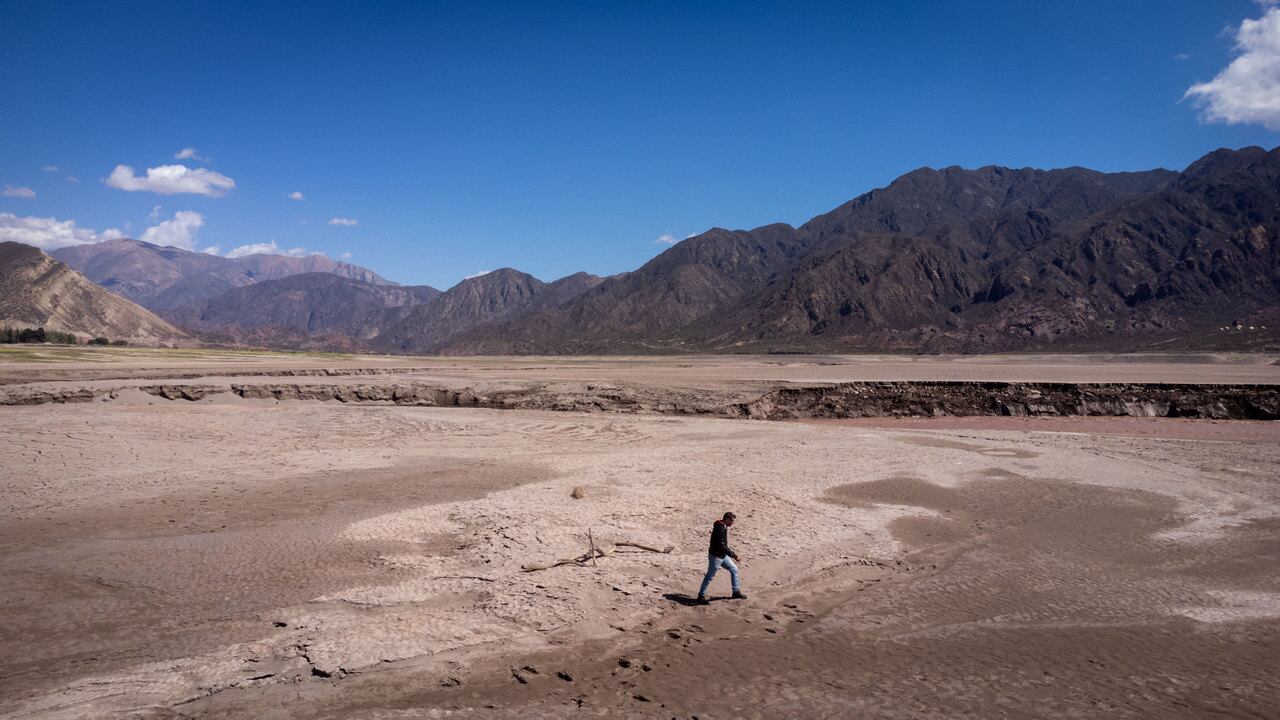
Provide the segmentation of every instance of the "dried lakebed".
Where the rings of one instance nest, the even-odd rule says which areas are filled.
[[[1280,701],[1280,579],[1280,487],[1274,482],[1280,444],[1091,434],[1085,418],[1074,434],[979,429],[872,428],[839,423],[748,422],[708,417],[300,402],[176,401],[124,394],[117,401],[0,408],[0,465],[14,470],[0,489],[0,595],[8,619],[0,633],[0,713],[19,718],[151,718],[640,717],[1163,717],[1265,717]],[[740,515],[733,532],[750,600],[688,607],[705,564],[707,525],[725,507]],[[588,533],[601,545],[630,542],[674,551],[655,554],[623,547],[597,564],[525,571],[586,550]],[[1154,426],[1272,427],[1276,424],[1130,419]],[[711,592],[723,599],[728,581],[719,577]]]
[[[0,716],[23,718],[715,717],[1269,717],[1280,703],[1280,490],[1280,422],[1204,418],[1268,413],[1277,369],[1270,364],[1121,366],[913,364],[874,367],[848,360],[685,358],[670,360],[477,360],[448,367],[413,358],[392,374],[263,367],[294,376],[200,367],[102,366],[23,370],[0,393],[39,404],[0,406],[0,602],[7,614],[0,632]],[[717,578],[710,607],[688,606],[704,566],[709,519],[727,508],[739,513],[732,540],[742,556],[748,601],[726,601],[727,579]],[[617,550],[594,564],[549,566],[584,553],[590,541]]]

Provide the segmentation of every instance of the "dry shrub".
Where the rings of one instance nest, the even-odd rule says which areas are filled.
[[[583,499],[586,495],[586,491],[584,487],[580,486],[575,486],[571,492],[570,496],[575,499]]]

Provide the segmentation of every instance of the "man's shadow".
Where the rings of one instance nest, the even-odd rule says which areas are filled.
[[[685,594],[679,593],[667,593],[662,596],[667,600],[685,606],[696,606],[701,605],[695,597],[691,597]],[[728,596],[708,596],[708,600],[714,602],[714,601],[727,600]]]

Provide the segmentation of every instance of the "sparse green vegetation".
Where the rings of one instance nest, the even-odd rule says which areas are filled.
[[[50,330],[46,330],[42,327],[34,328],[22,328],[2,327],[0,331],[0,343],[9,344],[34,344],[47,343],[69,345],[75,345],[79,343],[73,334]]]

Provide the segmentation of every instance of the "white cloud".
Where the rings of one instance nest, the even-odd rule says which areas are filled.
[[[280,249],[273,239],[268,243],[261,243],[241,245],[234,248],[226,253],[226,257],[231,258],[236,258],[254,254],[271,254],[278,253]]]
[[[257,243],[238,246],[227,252],[225,256],[229,258],[236,258],[254,254],[277,254],[296,257],[315,255],[324,255],[324,251],[313,251],[298,247],[283,249],[273,239],[266,243]]]
[[[1176,53],[1173,57],[1178,60],[1186,60],[1190,58],[1190,55],[1186,53]]]
[[[672,245],[679,241],[677,239],[670,231],[664,233],[652,243],[654,244],[663,244]]]
[[[300,191],[294,191],[288,195],[289,198],[296,201],[300,201],[304,199],[304,194]]]
[[[207,247],[200,250],[201,253],[213,255],[218,256],[221,250],[221,246],[217,245],[213,245]]]
[[[1261,18],[1243,20],[1236,33],[1236,49],[1240,54],[1211,81],[1193,85],[1186,92],[1183,98],[1192,98],[1196,105],[1202,109],[1202,120],[1208,122],[1221,122],[1229,124],[1258,123],[1273,131],[1280,131],[1280,7],[1276,7],[1274,2],[1264,2],[1265,10]]]
[[[71,220],[58,220],[54,218],[20,217],[10,213],[0,213],[0,241],[12,241],[31,245],[44,250],[51,250],[67,246],[94,243],[119,238],[124,236],[118,229],[110,229],[98,234],[92,229],[76,227],[76,223]]]
[[[353,218],[348,218],[336,217],[330,219],[328,222],[329,225],[338,226],[354,226],[358,225],[358,220]]]
[[[6,197],[12,197],[24,199],[34,199],[36,195],[35,191],[28,187],[22,186],[14,186],[6,184],[0,194]]]
[[[147,222],[153,222],[157,221],[160,217],[162,213],[162,206],[158,205],[155,205],[147,216]]]
[[[196,250],[196,235],[204,223],[204,218],[200,213],[188,210],[175,213],[174,218],[150,227],[141,235],[140,240],[158,245],[176,247],[187,250]]]
[[[78,177],[72,175],[68,175],[67,178],[68,182],[75,183],[79,183],[80,181]]]
[[[464,280],[467,280],[483,276],[493,272],[493,270],[483,270],[476,273],[464,276]]]
[[[221,197],[236,186],[234,180],[220,173],[203,168],[191,168],[181,165],[167,165],[147,169],[145,177],[137,176],[131,166],[118,165],[104,181],[110,187],[128,191],[148,191],[167,195],[183,193],[197,194],[209,197]]]
[[[352,259],[352,253],[348,251],[342,253],[339,257],[343,260],[348,260]]]
[[[49,172],[59,172],[59,166],[55,165],[46,165],[42,167],[42,171]]]
[[[211,158],[202,157],[194,147],[187,147],[174,154],[174,158],[180,160],[195,160],[203,162],[211,162]]]

